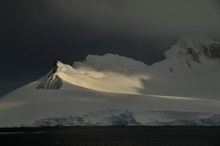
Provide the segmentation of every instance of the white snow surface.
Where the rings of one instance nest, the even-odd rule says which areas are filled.
[[[219,58],[209,58],[200,52],[202,46],[208,47],[213,43],[218,46],[218,43],[210,40],[194,40],[183,38],[166,53],[166,59],[162,61],[149,66],[139,61],[129,58],[111,54],[107,54],[102,56],[94,55],[88,55],[85,61],[81,62],[74,62],[72,66],[64,64],[59,61],[56,64],[56,70],[52,69],[47,75],[38,80],[16,90],[0,98],[0,127],[22,126],[55,126],[59,125],[66,126],[86,126],[95,125],[95,126],[118,125],[154,125],[219,125],[220,121],[220,76],[220,71]],[[199,62],[192,60],[190,54],[185,54],[179,57],[177,52],[186,49],[184,45],[189,46],[198,54]],[[62,86],[58,89],[46,89],[47,85],[54,83],[54,77],[61,80]],[[41,89],[36,89],[43,82],[49,83]]]

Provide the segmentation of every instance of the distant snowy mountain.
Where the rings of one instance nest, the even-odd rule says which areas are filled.
[[[188,62],[193,62],[202,63],[201,59],[199,58],[203,56],[209,59],[220,59],[220,43],[218,42],[212,41],[211,39],[205,38],[181,38],[171,49],[165,52],[165,58],[168,59],[176,58],[180,59],[183,58]]]
[[[211,72],[214,70],[219,69],[220,63],[220,43],[215,41],[213,41],[207,38],[182,38],[169,50],[164,53],[166,59],[160,62],[159,62],[152,65],[153,68],[168,75],[174,74],[174,76],[178,75],[177,76],[185,74],[190,74],[190,76],[193,72],[195,74],[209,70]]]
[[[150,66],[130,58],[124,57],[118,55],[108,54],[102,56],[94,55],[88,55],[85,61],[81,62],[75,62],[71,65],[64,64],[60,61],[56,61],[52,69],[43,77],[36,81],[18,89],[0,98],[0,127],[9,126],[19,126],[23,124],[30,126],[55,126],[59,125],[68,126],[86,125],[91,126],[118,125],[210,125],[219,125],[220,121],[220,93],[219,89],[220,85],[220,43],[211,40],[206,38],[182,38],[169,50],[165,52],[165,59]]]

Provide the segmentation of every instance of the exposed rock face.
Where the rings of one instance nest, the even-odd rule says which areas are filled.
[[[200,57],[203,56],[207,57],[209,59],[220,59],[220,43],[216,42],[206,38],[201,39],[188,39],[184,38],[179,41],[178,42],[174,47],[175,48],[178,50],[177,57],[178,58],[185,58],[187,63],[192,62],[196,62],[200,64],[202,64]]]
[[[220,58],[220,45],[218,44],[219,45],[213,44],[211,45],[210,45],[209,49],[204,46],[204,52],[205,56],[211,59],[214,58]]]
[[[200,61],[200,57],[199,53],[195,52],[193,48],[184,48],[181,52],[180,50],[177,57],[181,59],[181,58],[185,58],[185,60],[188,66],[191,68],[190,62],[196,62],[202,65],[202,62]]]
[[[37,86],[37,89],[60,89],[62,86],[62,79],[57,75],[51,74],[47,79]]]
[[[49,75],[47,79],[37,86],[37,89],[60,89],[62,86],[62,80],[57,74],[56,76],[56,72],[57,72],[59,68],[57,64],[58,62],[57,60],[54,65],[52,73]]]

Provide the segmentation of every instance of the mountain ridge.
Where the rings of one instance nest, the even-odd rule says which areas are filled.
[[[106,73],[109,74],[113,72],[117,74],[149,74],[150,78],[154,78],[160,79],[174,76],[171,74],[174,74],[178,76],[182,74],[186,74],[191,71],[195,69],[202,70],[208,66],[212,66],[218,69],[218,64],[220,67],[220,43],[207,38],[181,38],[176,44],[172,46],[169,50],[164,53],[166,59],[149,66],[140,61],[137,61],[131,58],[123,57],[125,56],[114,55],[109,53],[102,56],[96,55],[88,55],[85,61],[81,62],[74,62],[72,66],[63,64],[61,61],[56,61],[52,70],[52,73],[49,73],[48,78],[41,83],[37,88],[40,89],[60,89],[62,86],[62,76],[58,73],[66,70],[68,70],[64,68],[67,68],[75,74],[80,73],[86,75],[90,74],[90,78],[103,78],[107,76]],[[74,82],[69,82],[77,85],[85,87],[85,85],[80,85]],[[64,78],[72,78],[69,76]],[[142,78],[148,78],[146,77],[139,77]]]

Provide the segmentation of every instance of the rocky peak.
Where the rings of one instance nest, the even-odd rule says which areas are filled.
[[[47,79],[39,84],[37,87],[37,89],[60,89],[62,86],[62,80],[56,73],[60,71],[62,67],[62,63],[61,62],[57,60],[56,62],[55,60],[53,67],[51,75],[50,73]]]
[[[52,72],[55,73],[56,73],[59,67],[58,64],[60,61],[58,60],[57,59],[54,63]]]
[[[203,56],[204,56],[209,59],[214,59],[219,58],[220,60],[220,43],[207,38],[181,38],[171,49],[165,52],[165,58],[168,59],[176,58],[181,59],[186,59],[186,61],[193,61],[199,63],[201,63],[200,57]]]

